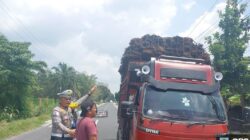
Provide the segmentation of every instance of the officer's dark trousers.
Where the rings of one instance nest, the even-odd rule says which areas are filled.
[[[65,137],[66,138],[59,137],[51,136],[51,140],[73,140],[73,138]]]

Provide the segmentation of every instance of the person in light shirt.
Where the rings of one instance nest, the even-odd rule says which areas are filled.
[[[72,111],[70,107],[69,109],[69,105],[71,102],[71,98],[73,91],[71,90],[66,90],[62,92],[57,94],[59,97],[59,105],[53,109],[52,116],[52,125],[51,136],[51,140],[73,140],[73,139],[75,136],[75,129],[72,129],[72,123],[75,116],[72,113]]]

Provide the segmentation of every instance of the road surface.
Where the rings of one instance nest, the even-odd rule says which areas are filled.
[[[113,103],[106,103],[99,106],[98,109],[103,110],[107,110],[108,112],[108,117],[100,118],[95,118],[97,124],[98,132],[98,140],[116,140],[116,134],[118,126],[117,121],[117,106]],[[50,139],[51,125],[51,121],[47,121],[45,124],[40,127],[30,131],[24,133],[20,135],[9,138],[6,140],[48,140]]]

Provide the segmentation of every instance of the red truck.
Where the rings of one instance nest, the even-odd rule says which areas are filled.
[[[224,103],[220,93],[220,81],[222,77],[221,73],[217,72],[209,65],[205,64],[204,60],[184,57],[166,56],[162,55],[157,58],[152,58],[149,62],[134,60],[128,61],[126,70],[125,70],[120,87],[120,93],[118,108],[118,125],[117,140],[214,140],[217,138],[225,136],[228,134],[228,122]]]

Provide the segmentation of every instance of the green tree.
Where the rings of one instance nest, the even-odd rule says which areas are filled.
[[[120,96],[119,92],[116,92],[115,95],[115,99],[118,103],[119,99],[119,95]]]
[[[51,70],[47,68],[43,71],[39,71],[36,75],[36,80],[39,86],[39,88],[34,92],[34,96],[37,97],[50,97],[50,98],[54,97],[54,95],[57,91],[53,80],[55,79],[52,77],[55,77]]]
[[[112,100],[114,100],[114,96],[111,92],[109,88],[107,87],[108,86],[102,83],[99,83],[97,87],[96,93],[94,94],[93,95],[93,99],[99,102],[101,101],[106,102]]]
[[[76,72],[74,68],[73,67],[69,67],[67,64],[63,63],[59,63],[58,66],[59,67],[55,67],[51,68],[56,72],[52,75],[52,81],[54,82],[55,92],[56,93],[60,92],[67,89],[76,89]]]
[[[0,103],[0,120],[4,118],[4,114],[18,118],[19,117],[27,117],[32,115],[30,103],[32,97],[55,97],[57,93],[62,91],[66,89],[72,89],[77,97],[82,96],[88,92],[92,86],[97,83],[97,77],[94,75],[88,75],[84,73],[79,73],[73,68],[64,63],[59,63],[58,66],[54,67],[51,69],[48,68],[46,63],[41,61],[32,61],[33,54],[29,50],[30,43],[24,42],[9,42],[4,36],[0,34]],[[106,86],[100,86],[97,94],[94,94],[97,100],[105,100],[103,101],[111,100],[113,96],[110,91]]]
[[[0,108],[2,113],[4,108],[9,107],[13,108],[19,117],[25,117],[29,116],[29,107],[27,102],[27,98],[32,95],[33,89],[38,86],[35,79],[35,74],[38,70],[42,70],[42,68],[47,65],[43,62],[32,61],[33,54],[29,50],[30,43],[24,42],[10,42],[2,35],[0,35],[0,103],[1,101]]]
[[[79,96],[82,96],[86,94],[90,89],[93,85],[95,85],[97,78],[95,75],[88,75],[84,73],[79,73],[77,74],[76,85],[76,89],[73,91],[77,92],[78,97]]]
[[[51,85],[46,85],[51,88],[52,94],[54,98],[56,95],[56,93],[60,92],[66,89],[71,89],[74,91],[75,97],[75,98],[79,98],[81,96],[85,95],[96,82],[96,78],[97,79],[95,75],[88,75],[84,73],[80,73],[76,71],[73,67],[66,65],[68,64],[63,63],[59,63],[58,66],[59,67],[54,67],[51,69],[55,71],[51,73],[49,73],[49,78],[48,76],[49,81],[46,82],[50,84]],[[53,87],[50,86],[53,85]]]
[[[241,102],[244,107],[245,101],[245,96],[247,92],[249,77],[247,76],[249,72],[247,68],[250,62],[246,60],[243,55],[246,49],[249,38],[248,30],[247,30],[249,22],[250,21],[248,17],[244,17],[243,14],[245,12],[247,5],[245,4],[238,4],[238,0],[227,0],[227,4],[224,12],[220,11],[219,12],[220,19],[219,26],[221,28],[221,32],[217,32],[212,36],[206,38],[209,46],[209,50],[214,57],[213,64],[216,70],[222,72],[224,76],[222,83],[222,88],[230,88],[224,91],[229,91],[229,93],[236,94],[240,94],[241,98]]]

